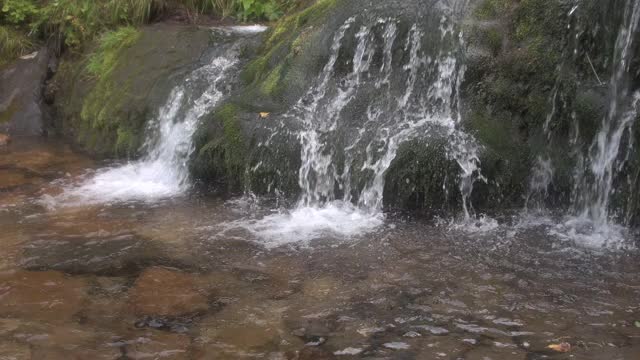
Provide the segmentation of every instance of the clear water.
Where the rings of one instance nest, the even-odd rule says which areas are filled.
[[[492,223],[477,221],[476,228],[460,227],[448,220],[429,222],[388,213],[369,234],[355,229],[352,236],[341,235],[342,230],[311,234],[303,230],[297,242],[290,231],[263,238],[260,231],[227,227],[231,223],[255,218],[257,227],[270,227],[262,221],[274,205],[247,198],[224,201],[192,194],[156,202],[80,204],[51,208],[40,205],[42,195],[56,196],[70,182],[83,181],[83,173],[97,165],[59,143],[15,143],[0,152],[0,324],[0,358],[35,359],[148,359],[327,359],[362,358],[415,359],[636,359],[640,357],[640,331],[634,321],[640,320],[640,253],[632,247],[623,251],[584,248],[550,233],[555,224],[537,219],[498,213]],[[572,345],[569,353],[556,353],[547,346],[564,342]],[[359,220],[334,217],[336,228]],[[332,216],[322,210],[302,218]]]

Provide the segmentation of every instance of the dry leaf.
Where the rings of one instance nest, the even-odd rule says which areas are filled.
[[[260,118],[265,119],[269,117],[270,113],[268,112],[260,112],[260,114],[259,112]]]
[[[571,344],[564,342],[562,343],[556,344],[552,344],[548,345],[548,348],[555,351],[559,352],[563,352],[563,353],[571,351]]]

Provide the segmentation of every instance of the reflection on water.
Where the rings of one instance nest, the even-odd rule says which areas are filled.
[[[330,233],[314,234],[304,246],[282,239],[285,246],[265,247],[247,227],[228,228],[249,216],[260,220],[268,211],[195,195],[163,202],[76,206],[49,209],[39,201],[45,195],[56,195],[62,186],[80,177],[93,163],[57,144],[15,144],[0,157],[0,359],[339,359],[344,358],[409,359],[640,359],[640,329],[634,322],[640,319],[640,255],[637,250],[593,252],[549,235],[546,222],[524,226],[498,227],[476,232],[389,215],[375,233],[338,238]],[[554,352],[547,345],[570,342],[570,353]]]

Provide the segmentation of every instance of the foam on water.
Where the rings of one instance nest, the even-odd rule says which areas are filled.
[[[253,24],[255,25],[232,26],[227,28],[235,32],[242,33],[260,33],[265,31],[269,28],[268,27],[263,25],[257,24]]]
[[[367,212],[347,202],[335,201],[320,207],[309,207],[301,206],[289,211],[282,211],[256,219],[244,219],[222,225],[225,231],[236,229],[246,229],[267,248],[273,248],[293,243],[306,244],[315,239],[328,238],[343,240],[372,232],[384,225],[385,216],[380,212]]]

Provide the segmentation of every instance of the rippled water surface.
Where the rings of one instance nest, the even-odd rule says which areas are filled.
[[[640,255],[637,250],[603,251],[581,248],[549,235],[543,226],[497,228],[479,232],[391,215],[372,233],[347,238],[313,233],[312,240],[296,242],[289,237],[278,246],[278,231],[264,239],[242,223],[264,225],[259,218],[278,219],[268,209],[239,199],[228,201],[193,195],[157,202],[62,206],[51,202],[68,185],[77,182],[99,166],[58,143],[35,143],[19,141],[0,153],[0,359],[339,359],[343,358],[404,359],[640,359],[640,291]],[[549,349],[548,344],[571,343],[570,352],[562,353]]]

